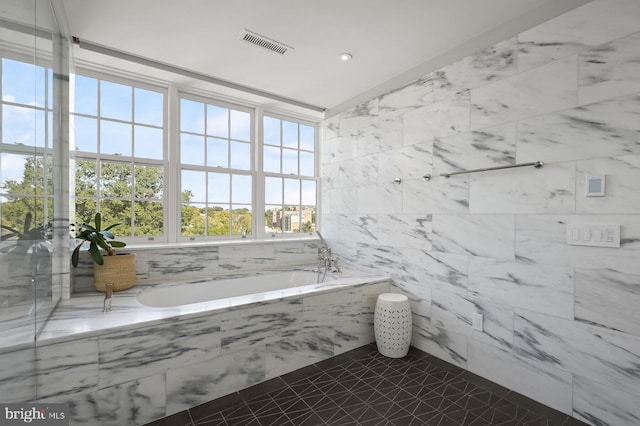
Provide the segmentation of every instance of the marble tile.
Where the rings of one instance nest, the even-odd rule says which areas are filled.
[[[1,353],[2,367],[0,370],[0,393],[3,403],[18,403],[30,401],[35,401],[37,396],[36,389],[36,349],[32,348],[11,352]]]
[[[434,143],[434,164],[433,168],[435,174],[445,173],[514,164],[516,153],[516,122],[436,139]]]
[[[591,158],[620,156],[628,154],[640,154],[640,141],[637,137],[640,127],[636,112],[640,107],[640,95],[632,95],[594,103],[575,108],[536,117],[518,122],[517,162],[543,161],[547,163],[578,160]]]
[[[358,214],[396,214],[402,212],[402,206],[403,195],[401,185],[393,183],[384,183],[382,184],[364,185],[357,187],[357,210]]]
[[[401,279],[394,279],[390,292],[395,293],[405,294],[409,300],[414,319],[418,316],[429,323],[431,320],[431,312],[432,288],[424,283],[409,281]],[[414,323],[418,323],[421,321],[414,321]]]
[[[219,316],[203,316],[197,318],[179,321],[175,321],[165,325],[149,326],[107,334],[98,338],[99,360],[100,365],[99,374],[99,387],[103,388],[135,379],[161,373],[177,364],[187,365],[214,357],[220,353],[220,329]]]
[[[335,327],[335,335],[334,354],[337,355],[344,353],[375,341],[373,321],[373,314],[361,314],[352,320],[352,322],[340,325]]]
[[[434,73],[434,99],[437,101],[509,76],[517,72],[516,65],[517,39],[514,37],[495,44],[463,59],[441,68]]]
[[[340,136],[358,136],[361,129],[369,125],[373,122],[377,121],[378,117],[378,99],[373,99],[346,110],[340,114]]]
[[[433,76],[431,73],[406,85],[391,91],[383,95],[378,98],[378,114],[383,117],[400,115],[404,113],[421,107],[433,103]]]
[[[432,174],[433,142],[412,145],[401,148],[383,152],[378,155],[378,180],[380,183],[389,182],[393,182],[395,178],[400,178],[404,181],[410,179],[417,179],[428,173]]]
[[[368,126],[361,129],[357,142],[357,150],[358,156],[368,155],[397,148],[403,146],[403,123],[399,117],[388,117],[375,122]]]
[[[249,270],[256,270],[262,267],[272,265],[274,260],[274,244],[258,244],[248,241],[247,243],[234,245],[224,245],[219,247],[219,269],[226,271]]]
[[[588,47],[595,46],[605,43],[636,31],[640,30],[640,6],[636,0],[596,0],[549,20],[530,29],[522,32],[518,35],[519,49],[517,60],[520,71],[541,65],[578,52]]]
[[[274,247],[274,266],[283,268],[303,266],[313,264],[317,261],[317,250],[319,246],[319,241],[299,241],[295,242],[287,242],[276,244]]]
[[[376,215],[342,215],[340,221],[340,238],[349,241],[360,243],[374,243],[377,241],[378,229],[378,220]]]
[[[333,328],[344,324],[354,320],[362,313],[361,309],[362,301],[362,292],[358,289],[350,289],[305,297],[303,301],[303,310],[302,314],[303,322],[303,331],[306,332],[317,329]]]
[[[433,215],[433,250],[442,252],[463,254],[501,259],[515,259],[515,219],[513,215],[441,215]]]
[[[196,277],[211,275],[215,275],[219,270],[218,262],[219,256],[219,247],[215,246],[207,247],[181,247],[153,250],[152,256],[148,257],[149,282],[156,282],[179,279],[184,280]]]
[[[311,331],[299,333],[276,342],[270,343],[266,345],[265,356],[265,379],[270,379],[312,364],[331,357],[334,355],[334,337],[335,333],[333,329],[319,329]]]
[[[579,161],[576,164],[576,191],[579,195],[576,199],[576,213],[598,214],[602,213],[607,214],[640,214],[640,195],[637,184],[640,180],[640,155],[630,155],[621,157]],[[607,194],[603,197],[584,197],[587,176],[606,175],[606,183],[605,188]]]
[[[640,53],[637,48],[640,41],[640,31],[625,37],[621,38],[606,44],[591,48],[584,51],[579,55],[579,61],[578,100],[580,104],[587,104],[601,100],[640,92]],[[640,12],[636,12],[636,19],[640,19]]]
[[[469,179],[463,175],[454,179],[448,179],[441,177],[433,177],[429,182],[422,179],[407,180],[402,182],[402,213],[409,214],[463,214],[469,212]]]
[[[378,242],[383,245],[404,248],[413,248],[427,250],[431,250],[432,246],[432,215],[413,215],[397,214],[395,215],[378,215]]]
[[[411,342],[411,345],[438,358],[466,369],[467,367],[467,345],[468,339],[466,335],[458,333],[448,330],[424,324],[414,324]]]
[[[402,256],[403,280],[410,283],[414,283],[431,288],[444,290],[460,294],[466,295],[468,290],[468,257],[465,255],[461,255],[411,249],[402,249]]]
[[[509,306],[488,302],[484,300],[470,296],[453,292],[434,289],[432,293],[431,320],[436,327],[460,333],[479,341],[509,350],[512,348],[513,338],[513,308]],[[472,313],[478,313],[483,315],[483,331],[474,330],[472,326]]]
[[[409,112],[403,115],[404,131],[404,145],[411,145],[432,142],[436,138],[469,131],[469,117],[470,109],[469,92],[445,99],[435,103]]]
[[[493,83],[471,90],[471,130],[479,129],[576,106],[577,76],[576,72],[577,56],[574,55],[534,69],[526,71]]]
[[[562,318],[573,319],[573,268],[568,266],[536,264],[471,257],[469,261],[469,294],[482,299],[556,316]]]
[[[510,351],[470,339],[468,349],[468,367],[469,371],[515,391],[553,408],[568,414],[572,414],[572,375],[564,370],[550,366],[541,366],[530,362],[525,358],[518,356]]]
[[[357,244],[357,262],[360,268],[364,270],[373,271],[380,274],[393,276],[399,274],[402,256],[401,250],[395,247],[389,246],[362,244]]]
[[[338,163],[332,163],[326,164],[326,162],[323,166],[323,173],[321,178],[323,190],[333,190],[340,187],[340,171]]]
[[[70,420],[73,425],[141,425],[163,417],[167,414],[165,408],[167,400],[164,375],[160,374],[102,389],[90,394],[80,396],[70,400]]]
[[[340,115],[335,115],[331,117],[326,117],[322,122],[321,126],[323,143],[329,140],[339,138],[340,134],[339,132],[340,126]]]
[[[339,168],[339,187],[350,187],[360,185],[365,185],[378,182],[378,155],[366,155],[368,156],[361,157],[348,161],[341,162]]]
[[[210,360],[166,371],[167,415],[181,411],[261,382],[265,380],[265,345],[260,345],[253,348],[232,353]]]
[[[539,169],[528,167],[487,172],[470,175],[469,197],[470,203],[470,212],[474,214],[500,214],[573,213],[575,209],[575,167],[573,163],[560,163],[547,165]],[[451,178],[451,180],[460,179],[459,175]]]
[[[579,375],[574,375],[573,384],[573,405],[574,417],[591,424],[600,425],[634,426],[640,424],[640,406],[638,402],[640,399],[640,392],[630,393],[624,392],[615,387],[606,386],[602,384]]]
[[[357,202],[353,202],[357,199],[357,188],[352,187],[350,188],[340,188],[331,191],[328,202],[323,203],[323,214],[325,213],[348,215],[357,213]],[[330,211],[324,211],[326,209],[327,203]]]
[[[544,264],[567,265],[583,268],[610,268],[617,271],[640,275],[640,265],[637,261],[640,255],[640,215],[523,215],[516,217],[516,258],[526,262],[534,262]],[[571,222],[598,223],[621,223],[621,248],[592,247],[568,245],[566,241],[567,223]]]
[[[279,340],[288,335],[296,332],[302,328],[302,298],[294,298],[289,300],[278,300],[271,302],[263,303],[258,307],[250,307],[227,311],[220,314],[220,326],[222,353],[225,354],[242,349],[249,349],[253,347]]]
[[[38,399],[54,402],[64,402],[81,394],[87,394],[98,390],[98,374],[99,370],[98,361],[98,338],[93,338],[75,340],[72,344],[62,343],[37,347],[37,361]]]
[[[555,317],[522,310],[516,310],[514,325],[514,349],[519,355],[540,365],[560,368],[571,373],[583,376],[617,389],[622,392],[637,393],[640,373],[637,367],[640,362],[640,337],[576,321],[563,320]]]
[[[576,268],[575,275],[575,318],[578,320],[635,335],[640,337],[640,323],[638,319],[638,306],[640,306],[640,274],[627,274],[609,268],[595,269],[588,269]]]

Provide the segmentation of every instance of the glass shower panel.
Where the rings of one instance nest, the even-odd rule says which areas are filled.
[[[0,7],[0,119],[0,386],[3,402],[22,402],[35,400],[35,342],[38,332],[56,305],[61,295],[61,281],[54,272],[54,186],[54,170],[57,166],[54,146],[61,124],[53,122],[53,117],[61,117],[54,87],[54,34],[58,34],[57,24],[49,0],[2,0]]]

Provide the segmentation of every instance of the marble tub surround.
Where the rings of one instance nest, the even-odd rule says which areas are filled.
[[[129,246],[121,250],[136,253],[136,286],[188,280],[205,279],[250,271],[263,271],[289,269],[317,264],[319,240],[314,236],[300,238],[274,239],[266,241],[232,241],[202,244],[182,244],[169,247],[163,246]],[[93,283],[93,264],[88,252],[81,252],[81,259],[78,267],[71,270],[73,293],[96,292]]]
[[[328,119],[323,142],[323,206],[321,221],[323,234],[346,265],[355,268],[379,268],[393,278],[395,288],[409,297],[413,312],[414,346],[594,425],[638,425],[639,378],[635,367],[640,361],[639,320],[640,189],[634,184],[640,177],[639,75],[640,5],[637,0],[596,0],[441,68],[386,94]],[[571,246],[566,243],[567,223],[620,223],[621,248]],[[441,173],[535,161],[545,161],[543,169],[519,168],[441,178]],[[586,175],[606,174],[606,196],[584,197]],[[484,330],[473,330],[472,313],[484,315]],[[403,181],[397,186],[387,182],[393,172]],[[389,116],[395,118],[388,133],[383,130]],[[402,146],[384,137],[396,138],[402,135]],[[380,138],[371,137],[368,128],[375,128]],[[426,172],[433,176],[429,182],[421,178]]]
[[[86,293],[62,302],[39,337],[36,350],[3,348],[2,359],[15,360],[16,367],[31,356],[38,367],[36,381],[39,401],[70,402],[71,424],[143,424],[261,382],[373,341],[373,312],[377,295],[390,290],[390,280],[384,275],[353,276],[347,271],[338,279],[330,282],[169,308],[151,308],[140,305],[136,299],[136,293],[145,289],[135,288],[114,294],[112,312],[102,312],[103,295]],[[33,379],[23,367],[1,372],[0,394],[15,396],[14,403],[25,400],[18,388]]]

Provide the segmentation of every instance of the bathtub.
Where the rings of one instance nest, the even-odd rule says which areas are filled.
[[[324,277],[316,272],[301,270],[294,270],[235,278],[231,278],[192,283],[168,285],[162,285],[140,291],[137,296],[137,301],[141,304],[149,307],[166,308],[231,298],[241,296],[245,296],[316,284]],[[328,276],[324,279],[336,281],[336,276]]]
[[[38,350],[53,354],[64,362],[64,367],[45,362],[40,368],[37,392],[43,401],[69,402],[73,407],[71,424],[144,424],[254,385],[372,342],[374,338],[373,315],[377,294],[390,292],[389,276],[346,272],[332,276],[328,273],[323,283],[317,283],[318,273],[297,270],[292,272],[255,274],[232,279],[225,278],[179,283],[164,283],[142,289],[136,287],[113,295],[112,312],[102,312],[104,295],[98,294],[72,298],[61,302],[38,339]],[[19,348],[4,355],[26,369],[30,366],[23,361],[33,356],[33,348]],[[16,403],[27,398],[16,392],[6,391],[7,395],[16,394]],[[29,388],[24,380],[10,389]],[[239,289],[250,294],[238,295]],[[100,410],[102,406],[116,409]]]

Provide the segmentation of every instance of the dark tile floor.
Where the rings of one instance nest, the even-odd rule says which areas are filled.
[[[498,425],[585,425],[579,421],[414,348],[402,359],[387,358],[378,353],[374,343],[354,350],[151,423],[147,426],[236,425],[240,426],[373,425],[395,426],[406,425],[475,426]]]

